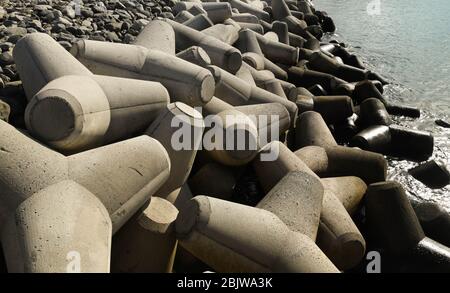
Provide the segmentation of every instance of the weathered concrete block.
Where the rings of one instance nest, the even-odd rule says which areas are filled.
[[[195,45],[202,47],[210,57],[213,64],[219,66],[232,73],[235,73],[240,67],[242,63],[242,57],[240,52],[235,48],[215,38],[209,36],[176,22],[169,20],[165,20],[174,28],[176,36],[176,46],[179,51]]]
[[[189,62],[193,63],[201,67],[205,67],[209,65],[211,65],[211,60],[205,50],[200,47],[196,46],[192,46],[176,54],[177,57]]]
[[[429,202],[422,202],[413,204],[414,210],[426,235],[431,238],[449,247],[450,247],[450,234],[447,232],[450,228],[450,214],[437,204]]]
[[[207,12],[208,17],[210,18],[212,22],[216,24],[224,22],[224,21],[232,16],[232,12],[230,3],[225,2],[204,2],[201,4],[203,9]]]
[[[5,211],[2,212],[2,243],[8,268],[8,272],[13,273],[23,272],[32,273],[78,272],[89,273],[104,273],[109,272],[112,226],[108,212],[96,196],[79,184],[70,180],[64,180],[47,187],[31,195],[16,206],[14,210],[7,211],[8,217],[3,219]]]
[[[177,236],[183,247],[219,272],[339,272],[336,268],[310,238],[302,234],[290,231],[282,221],[273,214],[267,211],[222,200],[203,196],[197,196],[191,200],[190,205],[181,211],[176,223]]]
[[[407,253],[416,247],[419,242],[426,237],[424,233],[417,217],[406,195],[402,186],[396,182],[391,181],[389,182],[382,182],[371,184],[368,188],[366,196],[366,216],[368,228],[370,233],[381,246],[390,252],[400,255]]]
[[[213,26],[214,24],[208,17],[206,14],[198,14],[192,18],[182,23],[184,25],[188,27],[196,30],[199,31],[206,29]]]
[[[293,47],[279,42],[274,42],[269,40],[262,35],[256,34],[257,39],[262,51],[267,58],[274,62],[289,65],[297,65],[299,58],[299,52],[298,48]]]
[[[322,178],[321,181],[323,185],[326,190],[330,190],[341,202],[349,214],[352,215],[356,212],[367,190],[367,186],[363,180],[358,177],[354,176],[345,176],[343,177]]]
[[[298,148],[311,145],[324,147],[337,145],[335,140],[328,127],[320,114],[316,112],[312,111],[308,111],[299,115],[296,131],[296,144]]]
[[[413,168],[408,170],[409,174],[411,174],[414,178],[418,180],[430,188],[435,189],[443,188],[450,183],[450,173],[447,168],[445,163],[441,162],[437,162],[432,160]]]
[[[359,120],[362,125],[366,126],[381,125],[385,125],[387,126],[393,123],[383,103],[378,99],[374,98],[370,98],[365,100],[361,103],[360,108]]]
[[[66,153],[77,152],[110,143],[142,133],[157,116],[159,111],[165,107],[169,101],[169,95],[167,91],[160,83],[154,82],[103,76],[64,76],[50,82],[39,91],[28,104],[25,113],[25,123],[31,134],[53,147]]]
[[[256,155],[259,148],[259,138],[258,129],[254,122],[245,114],[235,109],[229,109],[221,112],[215,116],[213,120],[214,124],[214,128],[209,128],[206,132],[203,146],[209,156],[216,161],[225,165],[234,166],[244,165],[251,161]],[[208,143],[204,144],[206,140]]]
[[[154,197],[146,209],[141,213],[129,221],[115,234],[112,244],[112,249],[111,272],[116,272],[129,273],[133,272],[140,273],[171,273],[174,261],[177,244],[174,228],[178,212],[177,208],[168,201],[162,198]]]
[[[266,12],[263,10],[258,8],[239,0],[229,0],[228,2],[230,3],[231,7],[238,9],[240,13],[249,13],[265,21],[270,22],[270,15]]]
[[[204,127],[203,116],[196,110],[183,103],[177,102],[178,103],[169,104],[165,109],[161,111],[158,117],[149,127],[145,133],[151,137],[159,141],[167,151],[171,162],[171,169],[169,178],[161,188],[157,191],[155,195],[161,197],[166,198],[170,193],[184,184],[190,173],[197,151],[201,147]]]
[[[0,120],[6,121],[7,122],[9,121],[9,117],[11,112],[11,108],[10,108],[9,104],[6,103],[0,100]]]
[[[282,104],[278,103],[265,103],[267,104],[262,104],[242,106],[235,107],[235,109],[245,114],[250,117],[258,128],[259,138],[259,144],[264,145],[272,141],[277,140],[291,127],[291,122],[288,110]]]
[[[296,171],[292,171],[282,178],[258,204],[257,207],[273,213],[285,223],[290,230],[304,234],[313,240],[316,239],[322,207],[324,188],[321,183],[316,177],[304,172]]]
[[[213,74],[216,81],[216,87],[215,96],[234,106],[254,104],[279,102],[279,103],[286,107],[289,112],[291,117],[291,121],[295,121],[298,109],[294,103],[255,86],[249,86],[246,82],[235,76],[215,66],[209,66],[207,67]]]
[[[26,242],[39,243],[47,238],[52,248],[39,251],[28,251],[29,255],[38,254],[37,259],[45,258],[46,262],[36,267],[36,271],[48,271],[50,266],[57,271],[61,271],[58,255],[62,252],[54,247],[67,248],[69,244],[92,256],[86,258],[88,266],[81,270],[92,271],[104,270],[110,263],[106,260],[97,258],[108,256],[109,236],[112,222],[112,233],[116,232],[159,188],[168,178],[170,170],[170,162],[166,151],[159,142],[146,136],[139,137],[67,157],[44,147],[21,133],[5,122],[0,121],[1,145],[0,158],[1,198],[0,227],[2,243],[10,270],[15,271],[29,270],[22,264],[32,262],[18,250],[24,247]],[[98,198],[110,216],[110,225],[104,218],[102,210],[90,194]],[[56,230],[48,230],[55,220],[61,234],[53,234]],[[66,226],[69,221],[77,224],[69,234]],[[30,230],[25,234],[16,234],[26,228]],[[14,217],[20,217],[24,222],[16,222]],[[90,234],[91,229],[99,228],[96,233]],[[54,204],[59,201],[60,209]],[[89,241],[94,242],[93,246],[88,245]],[[62,183],[71,180],[75,183]],[[83,227],[87,227],[87,235]],[[39,236],[43,239],[33,239]]]
[[[173,29],[167,22],[160,20],[152,20],[141,32],[136,38],[133,44],[141,46],[148,49],[154,50],[158,50],[164,52],[168,54],[175,55],[175,33]]]
[[[39,33],[34,33],[27,35],[18,41],[13,52],[15,62],[22,81],[25,92],[28,100],[31,100],[35,94],[51,81],[64,76],[70,75],[89,76],[93,75],[89,70],[78,61],[68,52],[47,34]]]
[[[344,207],[337,197],[329,190],[325,190],[324,194],[323,205],[317,241],[319,245],[324,252],[333,262],[339,269],[347,269],[356,266],[365,254],[365,241],[361,234]],[[310,170],[307,165],[303,162],[282,143],[275,141],[262,148],[255,159],[252,163],[261,185],[266,192],[275,186],[288,172],[295,171],[303,171],[317,178],[318,179],[317,175]],[[275,160],[267,160],[264,156],[268,153],[276,154]]]
[[[313,171],[321,177],[356,176],[364,180],[366,184],[384,181],[387,175],[387,162],[383,155],[377,153],[341,146],[331,146],[323,148],[316,146],[307,146],[296,151],[295,154]]]
[[[201,32],[209,36],[214,37],[225,43],[230,45],[234,44],[237,40],[239,36],[239,34],[240,26],[236,24],[232,25],[233,24],[217,24],[213,26],[203,30]]]
[[[159,82],[165,86],[174,100],[183,102],[191,106],[200,105],[209,101],[214,93],[214,80],[210,73],[206,70],[196,65],[166,53],[156,50],[149,50],[139,46],[86,40],[81,40],[72,47],[72,54],[78,58],[83,64],[97,74],[154,81]]]

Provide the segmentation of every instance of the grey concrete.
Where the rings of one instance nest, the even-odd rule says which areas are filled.
[[[322,206],[324,192],[324,188],[319,180],[314,176],[304,172],[296,171],[292,171],[282,178],[258,204],[256,207],[272,212],[280,218],[287,226],[290,230],[301,233],[307,236],[311,239],[315,241],[317,234]]]
[[[308,111],[299,115],[296,131],[296,145],[298,149],[305,146],[311,146],[311,145],[324,147],[333,146],[337,145],[337,144],[327,125],[320,114],[316,112],[312,111]]]
[[[344,176],[340,177],[322,178],[321,181],[325,189],[326,190],[330,190],[341,202],[349,214],[352,215],[356,212],[362,201],[367,189],[367,185],[365,184],[363,180],[358,177],[354,176]]]
[[[200,31],[213,26],[214,24],[208,17],[206,14],[198,14],[192,18],[182,23],[184,25],[195,30]]]
[[[176,223],[177,236],[182,246],[213,268],[216,272],[298,272],[310,273],[317,272],[338,272],[338,270],[309,237],[289,230],[281,220],[273,214],[267,211],[222,200],[203,196],[197,196],[191,200],[190,205],[181,211]]]
[[[249,86],[246,82],[226,71],[216,66],[209,66],[207,67],[213,74],[216,81],[216,85],[215,96],[234,106],[265,103],[270,103],[277,102],[285,106],[289,112],[291,117],[291,121],[295,121],[296,119],[298,109],[294,103],[276,95],[255,86]]]
[[[35,33],[27,35],[19,40],[14,48],[13,55],[16,66],[21,78],[26,95],[28,100],[31,100],[35,94],[51,81],[64,76],[71,75],[92,76],[93,74],[60,45],[47,34],[39,33]]]
[[[171,162],[171,169],[169,178],[161,188],[157,191],[155,195],[161,197],[166,198],[170,193],[184,184],[188,177],[195,159],[196,154],[202,143],[203,130],[205,126],[202,115],[196,110],[183,103],[178,102],[169,105],[160,113],[158,117],[149,127],[145,133],[160,142],[167,151]]]
[[[204,67],[211,65],[211,60],[205,50],[200,47],[196,46],[192,46],[176,54],[177,57],[189,62],[193,63],[199,66]]]
[[[133,44],[137,45],[153,50],[158,50],[168,54],[175,55],[175,33],[170,25],[165,22],[161,20],[152,20],[141,32],[136,38]]]
[[[210,146],[204,144],[204,149],[209,156],[216,161],[228,166],[239,166],[244,165],[251,161],[257,154],[259,147],[259,138],[258,129],[254,122],[246,115],[239,111],[234,109],[230,109],[221,112],[215,116],[214,120],[215,124],[213,128],[205,131],[204,141],[214,141],[214,145]],[[210,139],[213,135],[214,140]],[[215,128],[218,130],[216,134]],[[223,136],[219,137],[221,133]]]
[[[175,256],[177,245],[174,228],[175,221],[178,215],[178,210],[169,202],[165,199],[154,197],[146,209],[141,214],[127,222],[114,236],[112,244],[112,248],[111,271],[125,273],[171,273]]]
[[[324,252],[333,262],[339,269],[347,269],[353,267],[358,264],[364,255],[365,251],[365,240],[340,201],[330,190],[325,190],[324,195],[319,230],[317,238],[318,244]],[[288,173],[292,171],[301,171],[309,174],[319,179],[317,175],[310,170],[307,165],[303,162],[282,143],[276,141],[267,145],[260,150],[259,154],[252,163],[261,185],[266,193],[272,188]],[[262,153],[270,151],[279,153],[275,161],[262,160]]]
[[[213,26],[203,30],[201,32],[209,36],[214,37],[225,43],[231,45],[233,44],[238,40],[240,27],[239,25],[235,23],[236,24],[217,24]]]
[[[169,95],[167,91],[160,83],[140,80],[110,77],[106,76],[75,76],[71,75],[55,79],[42,88],[30,101],[25,112],[25,123],[31,134],[51,146],[65,153],[73,153],[89,149],[110,143],[136,135],[141,134],[157,116],[159,111],[169,103]]]
[[[202,47],[210,57],[213,64],[219,66],[232,73],[235,73],[240,67],[242,63],[242,57],[240,52],[235,48],[213,37],[208,36],[200,32],[179,23],[166,19],[166,21],[174,28],[176,36],[176,46],[179,51],[195,45]]]
[[[238,9],[240,13],[249,13],[256,16],[257,17],[266,21],[270,21],[270,15],[266,12],[263,10],[258,8],[239,0],[229,0],[231,7]]]
[[[166,53],[156,50],[149,50],[140,46],[102,42],[86,40],[80,40],[72,47],[72,54],[78,58],[84,65],[97,74],[128,78],[154,81],[159,82],[167,88],[173,101],[180,101],[192,106],[204,104],[210,100],[214,92],[214,80],[210,73],[206,70],[196,65]]]
[[[59,257],[64,249],[64,262],[68,252],[65,248],[72,247],[88,254],[83,271],[105,271],[110,261],[106,259],[110,232],[114,233],[159,189],[169,176],[170,164],[168,154],[159,142],[146,136],[142,136],[107,146],[66,157],[39,144],[4,122],[0,120],[0,226],[1,240],[6,257],[9,271],[29,271],[25,263],[31,264],[34,258],[40,259],[45,258],[45,262],[37,265],[34,271],[65,271],[66,267],[62,268]],[[34,247],[33,242],[42,250],[22,251]],[[105,212],[109,213],[109,218],[104,216]],[[71,180],[75,183],[62,183]],[[94,195],[101,203],[94,200]],[[64,191],[64,198],[60,195]],[[55,230],[49,227],[54,225]]]
[[[404,255],[416,247],[417,245],[425,236],[419,221],[409,200],[407,197],[403,188],[399,183],[390,181],[371,184],[368,188],[366,199],[366,215],[368,231],[373,238],[375,242],[388,251],[397,255]]]
[[[245,114],[251,118],[254,122],[258,129],[259,137],[259,141],[260,145],[264,145],[269,142],[273,140],[278,140],[291,126],[291,122],[290,118],[289,113],[285,107],[281,104],[277,103],[269,103],[265,104],[261,104],[235,107],[235,109]],[[279,135],[272,138],[272,128],[277,129]]]
[[[324,148],[316,146],[310,146],[298,149],[295,153],[308,167],[320,176],[325,177],[350,176],[356,176],[361,178],[368,184],[383,181],[386,179],[387,173],[387,162],[383,155],[377,153],[361,150],[357,148],[353,148],[341,146],[333,146]]]

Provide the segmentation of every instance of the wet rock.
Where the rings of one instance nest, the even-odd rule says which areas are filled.
[[[446,166],[442,163],[437,163],[436,161],[432,160],[413,168],[408,170],[409,174],[430,188],[435,189],[443,188],[450,183],[450,174]]]
[[[9,105],[6,103],[0,100],[0,120],[2,120],[8,122],[10,113],[11,110]]]

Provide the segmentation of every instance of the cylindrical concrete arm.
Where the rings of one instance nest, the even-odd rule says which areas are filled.
[[[35,194],[20,204],[13,215],[2,236],[3,247],[9,272],[46,273],[69,273],[73,272],[88,273],[108,273],[110,269],[110,257],[112,230],[111,220],[107,211],[101,202],[88,190],[75,182],[68,180],[50,186]]]
[[[58,43],[47,34],[39,33],[35,33],[27,35],[18,41],[14,49],[13,53],[16,66],[23,84],[26,95],[29,100],[50,81],[68,75],[92,75],[92,73],[78,61]]]

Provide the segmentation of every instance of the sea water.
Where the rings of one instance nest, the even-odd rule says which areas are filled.
[[[326,11],[334,20],[337,30],[333,35],[324,37],[324,40],[335,39],[346,43],[351,51],[360,57],[369,69],[380,74],[391,83],[385,87],[385,97],[393,103],[417,107],[421,109],[421,118],[415,119],[393,116],[395,123],[411,128],[431,132],[436,140],[433,159],[443,162],[450,169],[450,129],[437,126],[434,121],[439,118],[449,122],[450,110],[450,0],[313,0],[316,9]],[[402,183],[410,196],[416,200],[437,202],[450,212],[450,185],[442,189],[431,190],[408,174],[407,170],[418,165],[418,163],[388,158],[389,162],[388,179],[396,180]]]

